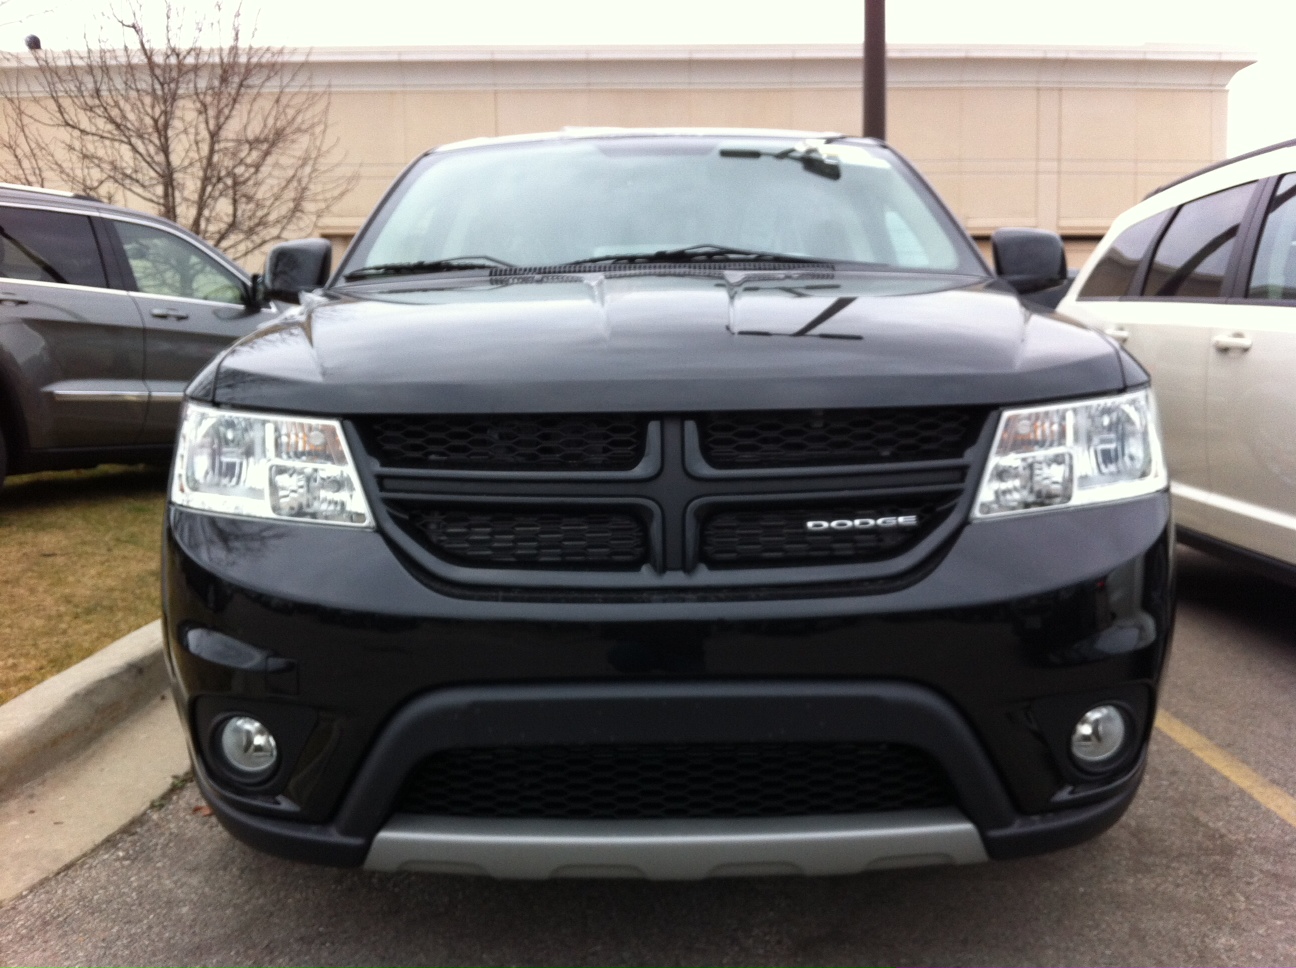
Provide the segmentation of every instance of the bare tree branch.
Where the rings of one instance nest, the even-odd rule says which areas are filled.
[[[354,185],[354,177],[337,159],[337,142],[328,135],[329,92],[309,89],[305,62],[287,60],[282,48],[258,46],[244,33],[239,7],[227,14],[219,4],[195,20],[168,2],[160,39],[150,36],[143,25],[139,0],[130,0],[131,5],[114,17],[122,38],[116,44],[87,38],[84,49],[66,52],[34,51],[29,90],[20,89],[17,71],[10,70],[8,90],[0,90],[5,109],[0,125],[0,177],[32,185],[65,188],[129,206],[148,209],[180,223],[237,258],[293,234],[310,232],[318,215],[336,203]]]

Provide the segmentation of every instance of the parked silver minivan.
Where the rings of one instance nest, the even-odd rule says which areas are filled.
[[[1165,186],[1117,218],[1058,307],[1060,311],[1097,326],[1131,352],[1151,372],[1161,409],[1179,538],[1186,543],[1240,561],[1282,580],[1296,581],[1296,321],[1296,140],[1226,160]]]

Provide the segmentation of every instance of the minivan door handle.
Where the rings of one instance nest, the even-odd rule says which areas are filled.
[[[13,293],[7,292],[0,292],[0,304],[17,306],[22,305],[26,305],[29,301]]]
[[[151,315],[156,318],[162,319],[183,320],[188,319],[188,314],[172,308],[160,309],[151,309]]]
[[[1221,335],[1213,338],[1212,344],[1215,349],[1221,352],[1227,352],[1231,350],[1247,351],[1252,347],[1253,339],[1242,333],[1235,333],[1231,335]]]
[[[1119,343],[1124,344],[1129,339],[1130,335],[1129,331],[1120,326],[1116,326],[1105,329],[1105,333]]]

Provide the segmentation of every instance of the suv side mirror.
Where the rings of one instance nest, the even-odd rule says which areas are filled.
[[[1003,228],[993,233],[991,242],[996,273],[1020,294],[1029,294],[1061,284],[1067,279],[1067,263],[1063,241],[1058,234],[1044,230],[1023,228]]]
[[[313,238],[283,243],[275,246],[267,256],[264,276],[261,281],[261,287],[266,297],[283,302],[299,303],[301,292],[314,290],[324,285],[331,271],[332,245],[327,239]]]

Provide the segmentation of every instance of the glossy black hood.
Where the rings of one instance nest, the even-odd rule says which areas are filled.
[[[1103,335],[1062,318],[1033,314],[1012,294],[985,279],[912,273],[749,274],[667,271],[493,279],[460,277],[359,291],[300,311],[236,344],[191,386],[192,395],[230,405],[315,413],[668,411],[856,407],[925,404],[1004,404],[1120,391],[1127,384],[1121,354]]]

